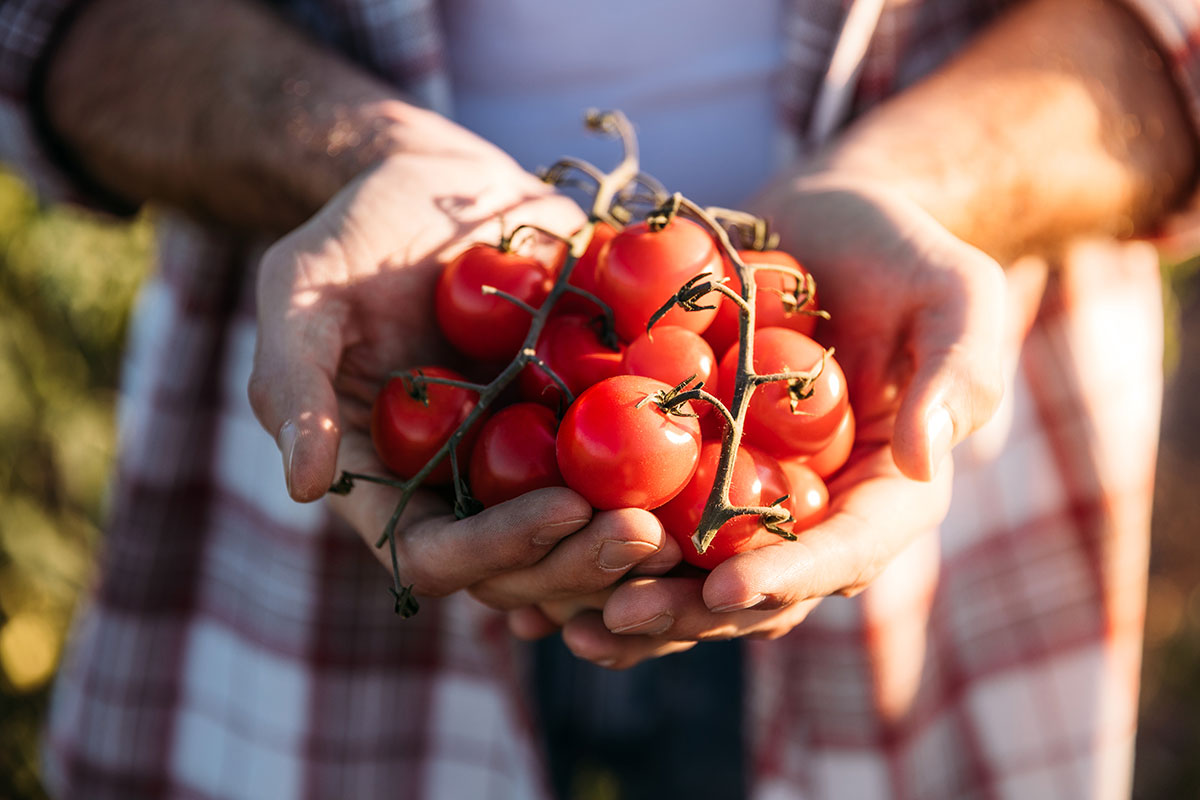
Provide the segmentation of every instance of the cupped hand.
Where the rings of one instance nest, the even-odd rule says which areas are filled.
[[[730,558],[705,577],[647,577],[630,579],[606,596],[602,611],[578,613],[563,628],[564,641],[577,655],[607,666],[624,667],[706,640],[750,635],[773,638],[787,634],[824,596],[861,592],[915,537],[939,524],[950,506],[951,448],[986,422],[995,410],[1002,392],[1002,355],[1007,321],[1005,273],[993,259],[952,235],[920,207],[889,187],[828,174],[791,178],[768,190],[757,210],[771,220],[785,246],[816,276],[821,304],[832,316],[818,334],[824,344],[833,346],[847,378],[860,429],[851,461],[831,481],[830,515],[792,542],[784,541]]]
[[[417,114],[418,123],[427,126],[428,150],[392,155],[352,181],[309,221],[271,247],[262,260],[258,280],[258,340],[249,392],[256,415],[281,448],[290,496],[301,503],[322,498],[341,471],[387,476],[370,442],[369,423],[372,400],[390,372],[424,364],[456,364],[437,331],[433,310],[434,285],[443,263],[474,242],[495,241],[521,223],[567,234],[579,227],[584,215],[572,201],[556,194],[488,143],[439,118]],[[457,522],[442,497],[424,490],[414,494],[398,524],[396,539],[400,583],[414,586],[415,594],[441,596],[464,588],[498,609],[600,590],[637,563],[661,552],[667,537],[649,514],[620,512],[594,515],[586,500],[566,489],[548,489],[527,495]],[[329,504],[372,545],[384,529],[401,495],[396,488],[359,481],[347,497],[329,497]],[[386,548],[374,551],[390,570],[391,558]]]

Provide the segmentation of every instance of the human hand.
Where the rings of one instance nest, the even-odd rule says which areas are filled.
[[[937,526],[949,508],[951,472],[949,450],[990,418],[1000,398],[1006,306],[1005,274],[994,260],[950,234],[918,206],[893,190],[864,181],[819,175],[778,185],[766,194],[760,208],[771,218],[784,243],[817,278],[821,304],[833,317],[821,340],[833,345],[847,378],[860,429],[851,462],[831,482],[830,516],[789,543],[784,541],[733,557],[704,577],[648,577],[629,580],[605,596],[603,610],[578,612],[563,625],[564,641],[577,655],[607,666],[621,667],[691,646],[699,640],[749,635],[772,638],[788,633],[825,595],[861,592],[918,534]],[[528,611],[515,628],[539,633]],[[561,605],[541,609],[546,618],[562,620]]]
[[[341,471],[386,476],[369,437],[370,412],[374,396],[390,372],[419,364],[455,363],[436,330],[432,296],[441,265],[474,241],[499,241],[501,219],[507,232],[522,223],[568,234],[582,224],[583,214],[573,202],[554,193],[489,144],[437,117],[420,113],[416,124],[428,126],[429,149],[390,156],[350,183],[305,224],[276,243],[263,257],[258,278],[258,340],[249,392],[256,415],[281,448],[290,495],[301,503],[322,497]],[[660,552],[667,537],[649,514],[620,512],[594,515],[584,499],[564,488],[533,493],[457,522],[441,497],[419,490],[409,503],[395,533],[400,583],[414,585],[415,594],[439,596],[467,587],[488,604],[504,608],[603,588],[636,562]],[[379,537],[398,502],[398,489],[359,481],[349,496],[328,498],[331,506],[371,544]],[[390,554],[374,551],[391,570]]]

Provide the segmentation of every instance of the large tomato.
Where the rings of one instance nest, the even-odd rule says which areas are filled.
[[[818,317],[810,313],[818,309],[815,288],[811,295],[805,295],[805,285],[791,275],[763,268],[755,273],[756,294],[755,313],[755,328],[787,327],[810,336],[814,333]],[[722,296],[715,318],[703,335],[716,353],[723,353],[738,340],[741,312],[736,303]],[[808,272],[788,253],[777,250],[758,251],[742,249],[738,254],[747,265],[759,264],[786,267],[806,276]],[[741,292],[741,283],[735,268],[727,264],[727,270],[730,280],[727,285],[736,292]]]
[[[685,486],[695,470],[700,448],[699,425],[695,418],[668,414],[646,398],[670,388],[667,384],[641,376],[619,375],[602,381],[583,392],[569,408],[560,425],[556,445],[558,463],[567,485],[585,498],[598,510],[630,507],[653,509],[670,500]]]
[[[780,459],[817,453],[832,441],[848,406],[847,386],[842,370],[833,356],[826,356],[824,348],[812,339],[791,329],[773,327],[756,330],[753,367],[756,374],[765,375],[789,372],[821,372],[806,386],[780,381],[763,384],[756,389],[750,400],[744,425],[746,442]],[[721,360],[720,369],[722,396],[727,402],[731,402],[737,367],[738,347],[732,347]]]
[[[380,459],[392,472],[406,479],[415,476],[446,442],[477,404],[477,394],[464,388],[435,383],[424,383],[400,376],[389,380],[377,396],[372,410],[371,427],[372,439]],[[466,380],[458,372],[439,366],[426,366],[411,370],[414,374],[454,380]],[[427,484],[447,484],[453,475],[448,455],[438,465],[426,480]],[[461,469],[466,469],[466,461],[479,426],[475,425],[461,439],[457,452]]]
[[[691,537],[696,530],[714,483],[722,448],[721,441],[704,442],[695,474],[684,489],[673,499],[655,512],[667,533],[678,541],[685,562],[710,570],[733,555],[779,541],[780,537],[763,528],[759,516],[739,516],[722,525],[704,553],[698,553]],[[758,506],[774,499],[764,497],[754,458],[746,448],[739,448],[733,467],[729,496],[730,502],[736,506]]]
[[[724,262],[710,234],[699,224],[676,216],[659,231],[644,222],[630,225],[614,236],[602,249],[596,271],[596,294],[613,309],[617,333],[624,341],[631,341],[644,332],[652,314],[691,279],[701,273],[711,273],[711,281],[720,281],[725,275]],[[716,309],[690,312],[675,306],[658,324],[677,325],[699,333],[706,329],[716,314]],[[719,298],[710,294],[702,300],[701,305],[714,305]]]
[[[476,244],[466,250],[445,267],[438,280],[435,296],[435,311],[439,327],[448,340],[462,353],[483,360],[509,359],[516,354],[528,331],[531,320],[529,312],[494,294],[484,294],[483,286],[492,286],[536,308],[544,301],[553,285],[552,277],[538,260],[486,244]]]
[[[621,370],[623,347],[614,350],[603,343],[598,332],[598,322],[593,318],[577,314],[556,314],[548,318],[539,336],[535,351],[537,355],[567,386],[575,397],[600,380],[619,374]],[[518,384],[522,398],[557,408],[562,394],[560,389],[541,368],[530,364],[518,375]]]
[[[497,412],[481,429],[471,455],[469,473],[469,484],[472,495],[487,508],[536,489],[564,485],[556,460],[555,443],[558,422],[554,412],[542,405],[527,402],[513,404]]]

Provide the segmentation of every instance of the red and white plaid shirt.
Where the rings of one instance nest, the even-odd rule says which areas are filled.
[[[189,221],[168,216],[163,225],[156,275],[145,288],[132,332],[120,416],[122,451],[97,581],[79,618],[60,674],[48,732],[47,781],[56,796],[99,798],[539,798],[549,791],[522,681],[522,662],[499,617],[463,595],[425,604],[417,618],[400,622],[385,600],[379,567],[358,538],[318,505],[300,506],[286,498],[277,449],[252,416],[245,393],[254,341],[252,253]],[[1129,793],[1160,387],[1161,323],[1157,257],[1147,244],[1098,243],[1077,246],[1051,280],[1036,319],[1013,324],[1012,383],[996,420],[955,452],[954,502],[944,525],[914,543],[862,596],[831,599],[780,641],[747,643],[746,703],[753,798],[1117,798]],[[438,17],[431,0],[311,0],[291,3],[298,19],[321,25],[325,40],[435,107],[448,98]],[[1003,5],[986,0],[913,0],[886,4],[858,80],[853,107],[863,109],[914,81],[958,48]],[[52,198],[77,191],[43,153],[26,110],[28,80],[68,0],[8,0],[0,5],[0,157],[20,167]],[[841,0],[790,0],[786,110],[802,131],[845,13]],[[1200,121],[1200,9],[1193,0],[1129,0],[1158,37]]]

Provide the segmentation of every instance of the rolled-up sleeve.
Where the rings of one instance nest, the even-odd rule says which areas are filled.
[[[46,127],[40,89],[46,65],[55,45],[72,18],[88,0],[0,0],[0,162],[27,180],[44,201],[76,203],[124,216],[134,210],[122,202],[108,196],[74,167],[71,159]]]

